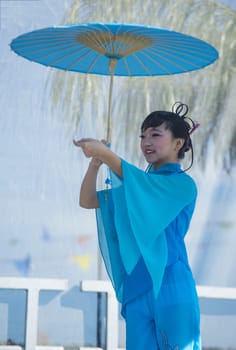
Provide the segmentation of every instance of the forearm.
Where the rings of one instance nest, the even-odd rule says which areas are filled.
[[[97,157],[104,163],[115,173],[120,177],[122,178],[123,177],[122,170],[122,166],[120,157],[118,156],[108,148],[104,148]]]
[[[86,173],[82,182],[80,192],[80,206],[84,208],[90,209],[99,207],[99,203],[96,189],[96,185],[97,177],[99,169],[99,166],[95,164],[92,159],[89,165]]]

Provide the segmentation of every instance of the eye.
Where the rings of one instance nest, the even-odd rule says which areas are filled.
[[[138,136],[142,139],[144,139],[144,135],[140,134],[142,135]]]
[[[162,135],[158,133],[152,133],[152,137],[157,137]]]

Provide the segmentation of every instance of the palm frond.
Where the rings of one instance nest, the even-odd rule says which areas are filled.
[[[214,139],[215,157],[220,166],[230,166],[236,159],[235,151],[236,145],[236,119],[233,114],[236,109],[235,82],[236,36],[236,16],[234,12],[227,8],[217,4],[213,1],[183,0],[174,1],[168,0],[162,0],[158,1],[146,0],[145,4],[140,0],[121,0],[117,2],[110,0],[75,0],[69,12],[64,19],[64,23],[101,22],[119,22],[145,24],[177,31],[197,37],[210,43],[218,49],[220,57],[216,63],[202,70],[174,76],[139,78],[115,78],[112,113],[112,147],[133,161],[140,163],[138,140],[140,123],[151,110],[162,109],[170,109],[175,100],[180,100],[189,105],[191,117],[200,122],[201,127],[193,137],[193,141],[195,148],[195,158],[204,168],[205,156],[210,139]],[[51,77],[51,86],[54,106],[61,108],[71,127],[79,133],[95,136],[100,138],[105,136],[109,77],[92,76],[75,73],[54,71]]]

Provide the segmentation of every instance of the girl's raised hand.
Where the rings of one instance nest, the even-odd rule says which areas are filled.
[[[74,145],[81,148],[86,157],[91,158],[89,157],[100,159],[100,158],[107,149],[106,143],[107,142],[103,140],[101,141],[91,138],[82,138],[82,139],[75,141],[77,140],[73,140]]]
[[[73,140],[74,145],[81,148],[87,158],[93,158],[91,163],[98,166],[103,163],[104,163],[114,172],[119,176],[122,178],[123,177],[122,168],[121,158],[118,155],[111,151],[107,144],[104,140],[100,141],[90,138],[82,138],[84,139],[76,140],[78,141]]]

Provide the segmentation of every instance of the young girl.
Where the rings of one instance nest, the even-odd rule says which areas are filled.
[[[195,283],[189,265],[184,241],[195,206],[197,191],[194,181],[180,166],[180,160],[184,158],[185,152],[191,151],[191,167],[193,160],[193,150],[190,135],[198,126],[187,116],[188,107],[181,103],[177,103],[172,107],[172,112],[158,111],[151,113],[143,122],[141,128],[141,149],[144,156],[149,165],[147,171],[143,171],[123,160],[109,149],[104,142],[88,138],[74,141],[74,144],[82,149],[86,157],[91,157],[91,161],[81,186],[80,199],[80,205],[85,208],[96,208],[99,243],[108,274],[114,287],[118,299],[122,305],[122,314],[126,321],[126,350],[200,350],[199,309]],[[103,162],[111,169],[111,190],[96,191],[96,181],[99,168]]]

